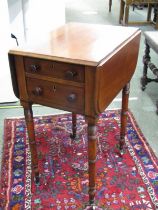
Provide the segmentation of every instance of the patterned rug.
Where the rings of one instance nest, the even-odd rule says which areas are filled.
[[[71,140],[70,136],[71,130],[71,114],[63,114],[65,115],[34,117],[36,136],[36,140],[39,154],[40,184],[37,186],[31,182],[31,166],[30,153],[24,118],[5,119],[4,144],[1,177],[0,206],[1,210],[26,210],[30,209],[37,210],[56,210],[75,209],[79,210],[83,209],[88,201],[87,145],[87,128],[83,116],[77,115],[77,130],[78,136],[75,140]],[[121,157],[118,152],[117,147],[119,138],[120,124],[120,110],[111,110],[101,114],[97,126],[98,130],[97,139],[97,181],[96,204],[104,209],[113,210],[151,210],[158,209],[158,160],[152,151],[137,125],[131,113],[129,111],[128,118],[126,145],[126,149],[125,154]]]

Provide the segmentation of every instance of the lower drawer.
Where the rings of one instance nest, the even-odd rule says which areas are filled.
[[[50,106],[56,108],[62,109],[68,111],[74,111],[83,113],[84,111],[84,89],[82,88],[72,86],[63,84],[60,84],[43,80],[31,78],[27,77],[29,78],[26,78],[27,88],[29,98],[32,102],[36,103]]]

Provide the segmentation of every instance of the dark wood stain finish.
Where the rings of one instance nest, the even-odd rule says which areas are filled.
[[[140,35],[140,31],[135,28],[128,28],[120,26],[108,26],[77,23],[69,23],[51,33],[49,39],[44,42],[46,44],[33,45],[20,48],[10,50],[9,54],[10,66],[14,92],[19,98],[23,107],[28,131],[30,146],[32,161],[32,168],[33,174],[37,183],[39,182],[38,161],[38,157],[36,149],[33,120],[32,104],[36,103],[47,106],[73,112],[72,117],[72,133],[71,137],[75,139],[76,133],[76,114],[83,114],[88,125],[88,157],[89,167],[88,171],[89,175],[89,204],[92,209],[95,204],[96,180],[96,125],[100,113],[104,111],[118,93],[123,89],[123,96],[121,122],[121,130],[120,149],[123,150],[124,139],[126,131],[126,113],[128,110],[128,90],[130,80],[135,70],[138,55]]]

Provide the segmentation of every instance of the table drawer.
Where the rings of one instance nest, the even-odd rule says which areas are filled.
[[[65,108],[68,108],[66,107],[73,108],[73,110],[84,110],[84,89],[79,87],[74,87],[69,85],[65,85],[52,82],[50,82],[38,79],[28,78],[26,80],[27,85],[27,89],[29,97],[34,103],[39,103],[47,105],[47,102],[53,106],[59,106],[65,110],[69,111],[70,110]]]
[[[25,71],[30,73],[37,74],[45,75],[57,78],[79,82],[84,82],[84,66],[76,64],[71,64],[62,62],[58,62],[47,60],[33,58],[25,57],[24,60]]]

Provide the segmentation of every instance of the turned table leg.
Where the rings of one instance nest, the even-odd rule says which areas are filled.
[[[94,199],[95,199],[96,185],[96,139],[97,141],[96,134],[96,119],[91,119],[93,118],[86,117],[86,120],[88,124],[88,157],[89,170],[88,168],[89,176],[89,205],[87,206],[92,207],[89,209],[91,209],[95,208]]]
[[[39,184],[39,177],[38,162],[38,158],[36,146],[35,137],[34,126],[33,117],[32,106],[31,104],[26,102],[23,102],[21,103],[24,109],[24,112],[25,118],[28,134],[30,149],[31,154],[31,158],[32,172],[35,178],[36,185],[37,184]]]
[[[148,64],[150,60],[150,49],[149,44],[148,46],[146,39],[145,41],[146,46],[145,49],[145,55],[143,57],[143,65],[144,63],[143,72],[143,76],[142,76],[140,81],[141,83],[141,89],[144,90],[145,90],[146,86],[150,81],[147,76]]]
[[[76,132],[77,126],[76,128],[77,115],[74,113],[72,113],[72,134],[70,134],[70,137],[73,139],[77,138],[76,137]]]
[[[130,87],[130,83],[127,83],[123,89],[122,94],[122,103],[121,118],[121,124],[120,139],[120,146],[119,144],[120,153],[123,154],[123,149],[125,142],[126,129],[127,121],[128,104],[129,94]]]

